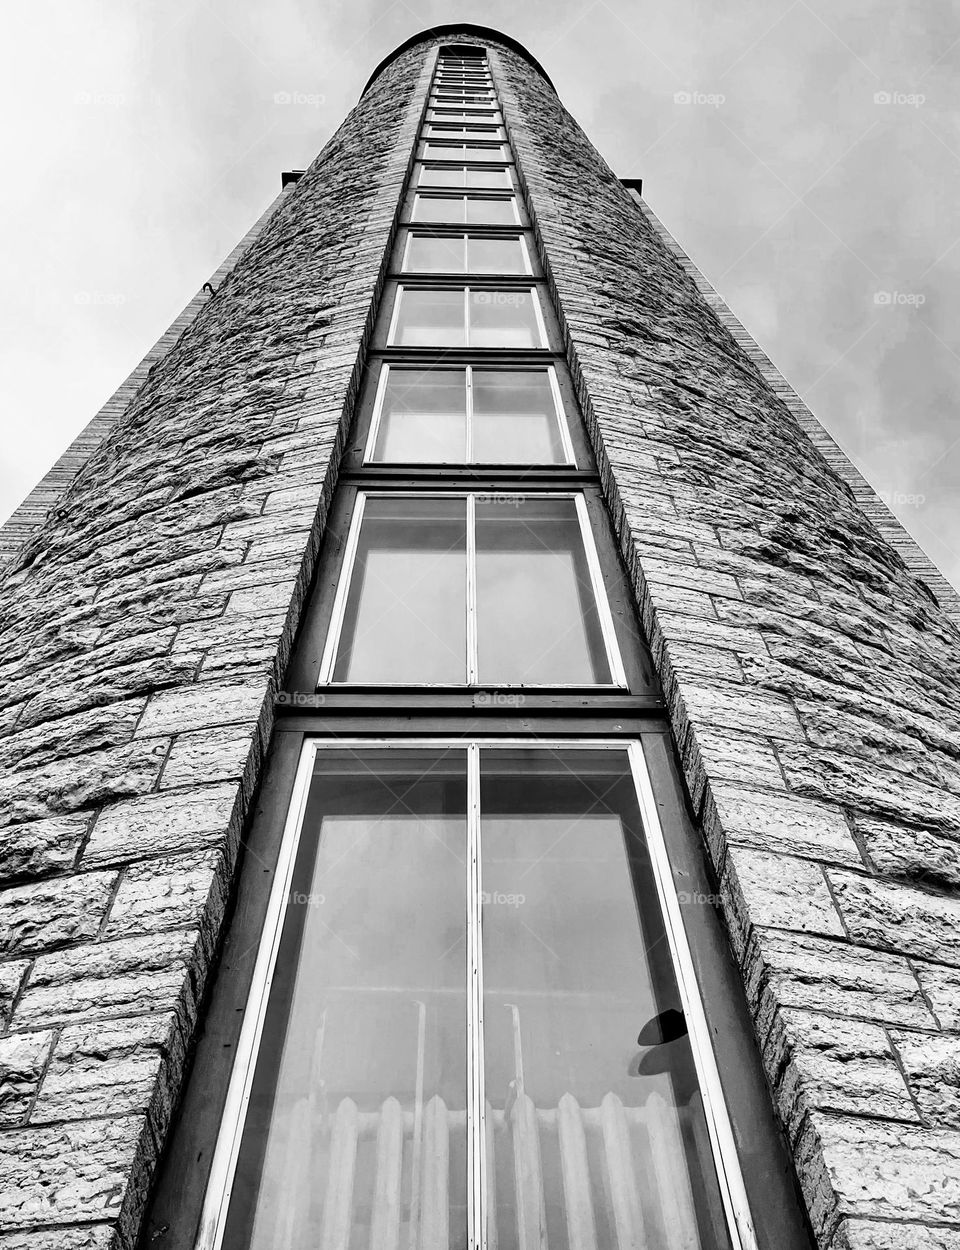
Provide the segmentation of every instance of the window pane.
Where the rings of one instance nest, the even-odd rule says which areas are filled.
[[[557,413],[547,371],[496,371],[475,369],[473,373],[473,441],[474,457],[477,462],[535,464],[546,463],[561,464],[565,458],[559,430]]]
[[[424,147],[424,158],[432,160],[464,160],[464,150],[462,145],[446,145],[435,142],[427,142]]]
[[[376,461],[440,463],[463,463],[466,457],[466,376],[464,370],[415,369],[391,367],[385,387],[374,456]]]
[[[515,224],[517,220],[513,199],[488,199],[473,197],[468,197],[466,201],[466,219],[468,224]]]
[[[512,189],[512,184],[509,169],[490,169],[466,168],[466,186],[472,188],[505,189]]]
[[[442,167],[436,166],[421,166],[418,185],[444,186],[455,187],[463,187],[465,183],[465,173],[463,167],[457,166]]]
[[[461,273],[465,271],[465,245],[463,236],[440,237],[412,234],[409,238],[405,252],[403,268],[405,272],[452,272]]]
[[[480,682],[499,684],[609,684],[611,677],[574,501],[570,499],[539,500],[507,495],[476,504],[476,575]]]
[[[505,158],[502,147],[486,147],[468,144],[465,146],[464,155],[465,159],[473,161],[501,161]]]
[[[466,509],[464,500],[367,499],[333,676],[334,680],[367,683],[464,683],[466,670]]]
[[[398,293],[400,304],[393,341],[396,345],[417,346],[465,346],[464,321],[464,294],[462,290],[425,290],[403,287]]]
[[[447,197],[423,195],[418,194],[415,198],[413,220],[417,222],[432,223],[451,223],[458,224],[464,222],[464,198],[447,196]]]
[[[438,1222],[454,1247],[466,1247],[466,1015],[464,923],[465,903],[465,764],[463,751],[403,752],[320,751],[308,803],[242,1143],[223,1245],[233,1250],[369,1245],[372,1229],[380,1228],[382,1246],[409,1228],[413,1245],[448,1243],[445,1236],[428,1239],[428,1220]],[[338,1217],[345,1232],[334,1240],[324,1233]]]
[[[470,346],[528,348],[544,346],[537,321],[534,301],[536,296],[533,290],[501,291],[471,291],[469,302]]]
[[[650,1246],[650,1250],[728,1250],[729,1244],[689,1039],[626,754],[612,751],[481,751],[485,1092],[493,1142],[490,1170],[499,1250],[548,1245],[553,1250]]]
[[[467,243],[467,271],[471,273],[512,273],[521,274],[526,272],[525,257],[522,244],[519,238],[493,238],[469,237]]]

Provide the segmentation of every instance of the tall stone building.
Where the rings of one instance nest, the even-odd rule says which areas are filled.
[[[4,530],[2,760],[0,1250],[298,1250],[438,1250],[445,1246],[565,1250],[940,1250],[960,1246],[960,695],[957,598],[780,378],[642,202],[601,160],[527,50],[486,28],[451,26],[412,38],[378,67],[353,112]]]

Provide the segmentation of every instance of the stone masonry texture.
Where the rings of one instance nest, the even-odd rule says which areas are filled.
[[[0,1250],[131,1250],[182,1081],[185,1062],[226,905],[242,829],[260,774],[276,691],[312,572],[386,264],[434,57],[423,46],[399,58],[380,76],[297,185],[286,190],[170,332],[6,533],[9,561],[0,598]]]
[[[960,648],[945,591],[918,572],[845,475],[700,288],[670,239],[620,184],[532,65],[493,41],[489,52],[620,546],[665,690],[687,786],[712,861],[772,1093],[821,1250],[958,1250],[960,1241]],[[430,37],[387,65],[296,188],[286,193],[221,284],[160,355],[14,557],[0,592],[0,1013],[0,1250],[133,1250],[156,1161],[170,1123],[271,727],[272,707],[318,550],[438,38]]]
[[[665,691],[688,785],[720,885],[724,917],[743,974],[774,1102],[791,1146],[816,1240],[823,1250],[939,1250],[960,1247],[960,644],[956,596],[869,491],[722,306],[653,216],[624,189],[546,83],[514,51],[500,48],[491,56],[541,251],[562,321],[566,347],[622,551]]]

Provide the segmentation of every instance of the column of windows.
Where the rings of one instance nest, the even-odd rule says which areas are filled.
[[[449,1247],[749,1250],[756,1242],[721,1086],[640,730],[643,716],[662,717],[662,704],[619,564],[489,68],[481,49],[440,49],[378,325],[313,594],[291,666],[283,735],[296,738],[299,760],[280,837],[196,1244],[233,1250],[445,1250]]]

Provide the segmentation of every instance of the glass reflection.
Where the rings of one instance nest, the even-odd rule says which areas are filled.
[[[393,338],[395,344],[405,346],[465,346],[464,307],[464,292],[460,290],[429,290],[405,287],[398,292],[399,308]]]
[[[559,420],[547,371],[489,370],[474,369],[473,374],[473,439],[474,457],[478,462],[524,464],[559,464],[565,461],[565,454],[560,437]]]
[[[333,680],[381,684],[402,683],[464,683],[466,676],[466,500],[373,498],[366,501],[333,676]]]
[[[466,461],[466,390],[464,370],[419,369],[390,367],[384,392],[374,455],[380,461],[437,463]]]
[[[470,291],[469,303],[470,345],[478,347],[505,348],[532,348],[545,346],[537,317],[536,292],[530,290],[504,290]]]
[[[505,495],[476,505],[476,575],[480,681],[514,684],[594,684],[612,681],[574,500],[536,499]]]

